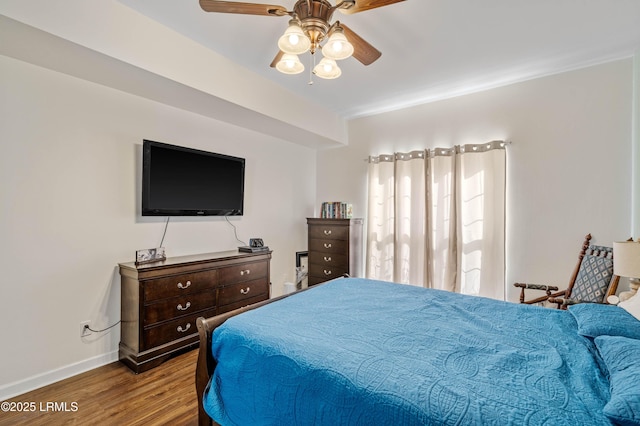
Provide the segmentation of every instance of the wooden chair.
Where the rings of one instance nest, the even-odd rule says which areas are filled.
[[[558,291],[558,287],[547,285],[520,283],[514,283],[515,287],[521,288],[520,303],[532,304],[544,302],[548,302],[557,304],[558,309],[566,309],[568,305],[579,303],[605,303],[608,296],[615,294],[620,277],[613,274],[613,249],[609,247],[590,245],[591,234],[587,234],[578,258],[578,262],[574,270],[566,290]],[[525,293],[526,289],[544,291],[546,295],[525,301]]]

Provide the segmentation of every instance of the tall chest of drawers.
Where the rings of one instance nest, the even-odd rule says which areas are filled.
[[[171,356],[197,346],[198,336],[195,321],[199,316],[210,317],[244,306],[268,299],[270,287],[269,277],[271,252],[241,253],[233,251],[169,258],[161,262],[139,265],[132,263],[119,264],[121,279],[121,339],[119,347],[119,359],[137,373],[153,368]]]
[[[309,285],[313,285],[339,277],[346,273],[354,277],[363,277],[363,220],[358,218],[352,219],[339,219],[307,218],[308,230],[308,261],[309,265],[308,278]]]

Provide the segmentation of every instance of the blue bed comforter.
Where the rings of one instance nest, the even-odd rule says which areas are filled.
[[[219,362],[204,398],[205,409],[214,420],[223,425],[591,425],[611,424],[601,412],[609,397],[609,386],[592,341],[577,334],[575,319],[567,312],[376,281],[350,278],[336,280],[227,320],[213,335],[213,355]]]

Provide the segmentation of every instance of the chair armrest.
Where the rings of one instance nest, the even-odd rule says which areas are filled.
[[[583,303],[588,303],[581,300],[561,297],[552,297],[548,299],[548,302],[557,304],[558,305],[558,309],[567,309],[567,307],[573,305]]]
[[[566,290],[557,293],[558,287],[554,286],[535,284],[523,283],[514,283],[515,287],[521,288],[520,295],[520,303],[532,304],[546,301],[550,297],[555,297],[562,296],[566,295]],[[541,290],[545,292],[545,295],[529,300],[525,300],[525,289],[536,290]],[[554,290],[556,293],[552,293]]]
[[[519,288],[536,290],[553,291],[558,291],[558,287],[556,286],[543,285],[539,284],[519,283],[514,283],[514,286]]]
[[[552,303],[561,303],[566,306],[585,303],[595,303],[593,302],[588,302],[583,300],[577,299],[566,298],[562,297],[557,297],[559,298],[551,298],[548,300]]]

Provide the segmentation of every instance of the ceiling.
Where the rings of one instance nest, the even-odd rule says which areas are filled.
[[[277,17],[208,13],[201,9],[197,0],[118,0],[123,4],[176,31],[289,90],[348,119],[486,89],[629,56],[640,51],[640,0],[410,0],[352,15],[344,15],[338,12],[334,16],[382,52],[380,60],[366,67],[353,58],[341,61],[342,76],[336,80],[313,79],[313,84],[309,84],[310,53],[300,56],[306,67],[305,73],[292,76],[284,75],[269,67],[277,50],[277,40],[287,27],[288,17]],[[290,10],[296,0],[253,1],[281,5]]]

